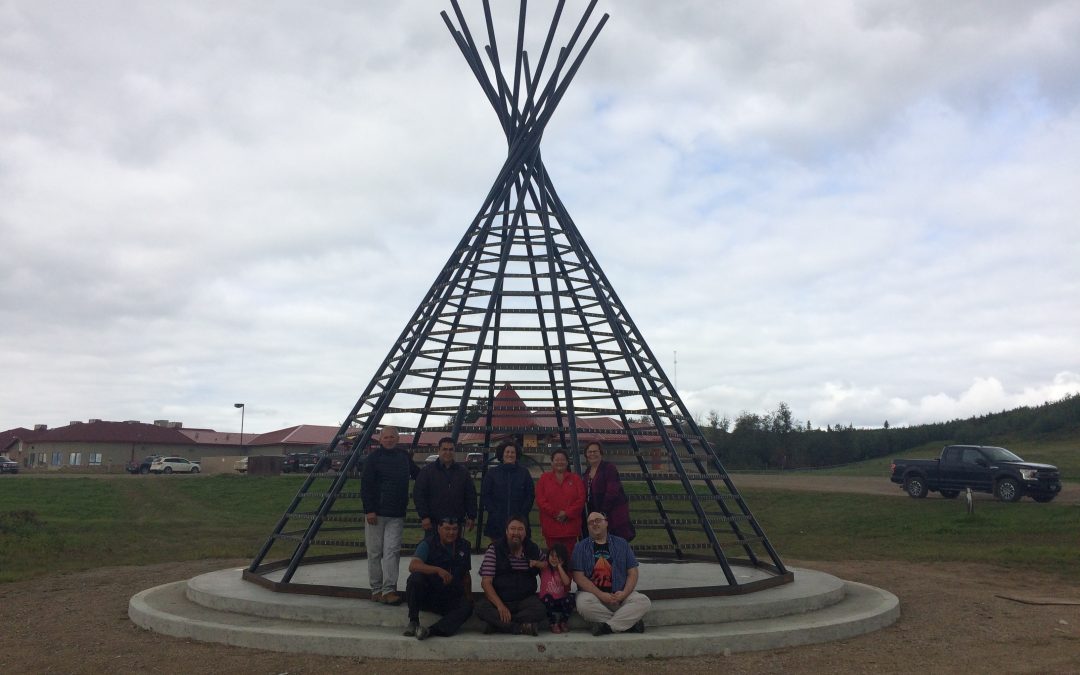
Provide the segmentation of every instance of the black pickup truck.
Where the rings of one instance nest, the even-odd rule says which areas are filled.
[[[892,463],[891,482],[899,484],[912,498],[924,498],[930,492],[939,492],[943,497],[951,499],[968,487],[973,491],[992,493],[1001,501],[1014,502],[1026,495],[1038,502],[1051,502],[1061,490],[1060,473],[1056,466],[1027,462],[1004,448],[990,446],[953,445],[943,448],[940,459],[928,460],[914,460],[894,459]]]

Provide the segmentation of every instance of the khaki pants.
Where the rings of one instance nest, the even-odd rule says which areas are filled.
[[[365,523],[365,543],[367,548],[369,580],[371,593],[383,593],[396,592],[399,570],[400,551],[403,533],[404,517],[387,517],[379,515],[375,525]]]
[[[592,593],[582,591],[577,593],[576,607],[579,614],[587,621],[597,623],[607,623],[613,632],[624,632],[641,620],[651,607],[651,602],[648,597],[636,591],[627,596],[621,604],[607,604],[602,602]]]

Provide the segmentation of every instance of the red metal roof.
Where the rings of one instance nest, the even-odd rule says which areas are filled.
[[[199,444],[226,445],[240,446],[240,432],[220,432],[210,429],[180,428],[179,431],[193,441]],[[253,433],[244,433],[244,445],[248,445],[250,440],[257,435]]]
[[[245,446],[260,446],[286,444],[315,445],[330,443],[337,431],[338,427],[315,425],[296,425],[291,427],[256,435],[245,442]]]
[[[33,442],[106,442],[121,443],[154,443],[188,445],[192,440],[177,429],[138,422],[120,422],[97,421],[85,423],[72,424],[39,432]]]
[[[565,415],[560,426],[556,417],[546,412],[542,414],[532,411],[510,384],[505,384],[496,396],[492,411],[491,427],[502,430],[491,432],[492,442],[516,434],[558,434],[560,427],[568,433],[569,425]],[[628,437],[621,422],[611,417],[577,417],[576,422],[578,443],[596,441],[617,443],[627,441]],[[463,425],[468,432],[460,434],[459,439],[462,443],[483,442],[485,434],[474,429],[486,425],[486,419],[482,417],[474,423]],[[659,435],[636,434],[639,443],[660,443]],[[652,423],[630,423],[631,429],[653,428]]]
[[[501,427],[514,427],[525,428],[545,426],[543,418],[539,418],[533,413],[510,384],[504,384],[495,398],[491,408],[492,426]],[[484,423],[483,416],[478,422]]]
[[[10,448],[18,441],[30,442],[36,439],[43,432],[19,427],[0,432],[0,451],[4,451]]]

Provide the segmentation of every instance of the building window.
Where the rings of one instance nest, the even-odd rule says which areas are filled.
[[[81,452],[72,452],[69,456],[69,460],[68,464],[71,466],[79,466],[81,462]]]
[[[54,451],[51,458],[51,466],[61,466],[63,460],[62,456],[62,452]]]
[[[89,466],[100,466],[102,462],[102,454],[99,452],[92,452],[88,454],[88,462]]]

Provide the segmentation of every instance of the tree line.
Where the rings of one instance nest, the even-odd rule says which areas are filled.
[[[773,412],[762,414],[742,412],[733,421],[712,410],[699,424],[705,436],[717,451],[727,468],[752,469],[808,468],[838,465],[899,453],[932,442],[951,443],[992,444],[1000,438],[1033,438],[1062,432],[1080,432],[1080,394],[1073,393],[1058,401],[950,421],[895,428],[886,420],[879,429],[837,425],[819,429],[795,419],[789,406],[782,401]]]

